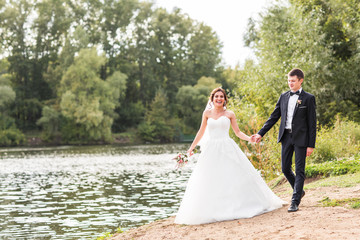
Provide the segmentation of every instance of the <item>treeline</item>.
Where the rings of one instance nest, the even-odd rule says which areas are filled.
[[[239,83],[235,91],[241,99],[241,103],[244,108],[251,108],[259,120],[268,117],[280,93],[288,89],[286,75],[293,67],[300,67],[305,73],[304,90],[314,94],[316,98],[318,118],[320,125],[332,124],[335,120],[335,115],[339,114],[351,120],[360,122],[360,8],[359,1],[353,0],[289,0],[289,3],[275,5],[270,7],[260,15],[260,20],[250,19],[244,40],[247,45],[255,50],[259,63],[247,61],[242,69],[235,70],[236,74],[231,70],[227,73],[234,81]]]
[[[169,13],[164,9],[154,7],[152,3],[135,0],[82,0],[78,1],[66,0],[44,0],[40,1],[17,0],[0,2],[1,69],[0,94],[1,117],[0,122],[0,145],[20,144],[24,139],[23,132],[28,132],[42,130],[42,138],[46,141],[53,141],[57,139],[62,143],[112,142],[112,133],[122,132],[131,129],[139,129],[138,136],[147,141],[172,141],[182,134],[194,133],[198,123],[188,111],[199,111],[198,106],[206,106],[206,96],[199,96],[209,92],[212,86],[226,85],[222,78],[221,55],[221,44],[216,34],[209,26],[195,21],[178,9]],[[189,89],[194,96],[190,96],[194,102],[187,104],[189,92],[184,89]],[[186,123],[178,120],[186,118]]]
[[[303,89],[315,95],[317,107],[318,131],[315,153],[308,159],[308,163],[317,163],[351,157],[360,152],[360,8],[358,0],[290,0],[288,2],[271,6],[256,19],[250,19],[244,40],[247,45],[255,50],[258,62],[248,61],[241,67],[224,71],[227,80],[238,84],[232,90],[235,95],[232,99],[232,108],[238,116],[239,124],[247,133],[252,134],[259,130],[272,112],[280,94],[288,89],[286,74],[294,67],[298,67],[304,70],[305,74]],[[258,169],[262,169],[264,176],[271,179],[281,173],[280,162],[281,146],[277,142],[278,125],[266,135],[263,145],[250,145],[240,142],[243,148],[252,153],[251,160]]]
[[[241,128],[250,134],[259,129],[271,112],[280,93],[288,90],[286,73],[296,66],[302,68],[306,74],[303,89],[316,95],[319,126],[333,126],[336,116],[360,123],[360,6],[357,0],[291,0],[283,4],[279,3],[270,7],[257,18],[249,20],[248,28],[244,38],[245,44],[256,51],[257,61],[247,60],[244,65],[225,69],[221,64],[221,43],[216,34],[210,27],[195,21],[178,9],[168,12],[161,8],[155,8],[152,3],[133,0],[83,0],[79,1],[63,0],[31,1],[0,1],[0,35],[1,39],[0,90],[0,145],[17,144],[24,140],[22,133],[41,130],[43,139],[49,141],[60,139],[62,143],[111,142],[114,134],[132,130],[141,140],[166,142],[179,140],[182,135],[194,134],[199,126],[201,115],[211,89],[220,85],[230,93],[231,101],[230,108],[236,112]]]

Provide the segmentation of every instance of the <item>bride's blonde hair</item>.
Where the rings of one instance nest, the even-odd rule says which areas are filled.
[[[225,90],[220,87],[217,88],[213,89],[209,97],[210,102],[213,102],[214,97],[215,93],[219,92],[219,91],[223,93],[225,102],[224,103],[224,108],[228,102],[228,98],[226,93]]]

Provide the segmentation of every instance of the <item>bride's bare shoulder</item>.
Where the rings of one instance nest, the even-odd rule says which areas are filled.
[[[235,113],[234,112],[230,110],[226,110],[225,115],[229,117],[230,118],[235,117]]]
[[[205,111],[204,109],[203,116],[204,116],[208,118],[209,117],[211,113],[211,109],[206,109]]]

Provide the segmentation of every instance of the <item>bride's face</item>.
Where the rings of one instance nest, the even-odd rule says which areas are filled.
[[[224,98],[224,94],[220,91],[216,92],[214,95],[213,102],[215,107],[223,107],[225,99]]]

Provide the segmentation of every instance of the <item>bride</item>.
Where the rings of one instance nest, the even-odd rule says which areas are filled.
[[[236,135],[242,140],[251,141],[250,137],[240,131],[236,119],[235,114],[231,111],[224,109],[228,100],[226,93],[222,88],[216,88],[211,93],[209,98],[213,106],[211,109],[206,109],[203,113],[201,126],[193,142],[188,150],[188,155],[191,154],[195,147],[203,136],[206,128],[209,135],[209,140],[201,148],[201,153],[187,185],[186,190],[179,209],[175,219],[175,223],[180,224],[201,224],[227,220],[232,220],[242,218],[248,218],[280,208],[285,203],[272,192],[261,177],[257,170],[252,165],[246,156],[234,141],[229,136],[230,124]]]

